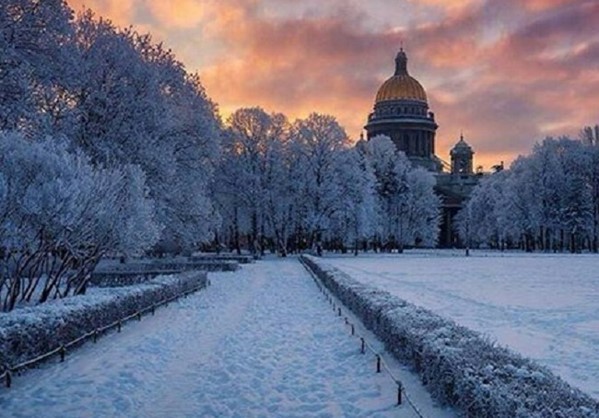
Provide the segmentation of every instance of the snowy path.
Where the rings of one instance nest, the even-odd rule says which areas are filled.
[[[395,407],[395,389],[388,376],[374,373],[373,357],[359,354],[359,345],[329,306],[298,261],[291,259],[264,261],[244,267],[239,272],[211,274],[212,287],[157,312],[156,316],[128,324],[121,333],[102,338],[96,345],[88,344],[67,357],[65,364],[49,364],[15,379],[12,390],[0,389],[0,416],[5,417],[33,416],[54,417],[324,417],[411,417],[415,415],[408,406]],[[416,378],[404,374],[405,382],[427,416],[452,416],[450,411],[433,408],[425,392],[416,386]]]

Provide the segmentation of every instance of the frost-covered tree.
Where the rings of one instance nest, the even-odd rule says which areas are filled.
[[[63,119],[71,112],[72,106],[70,91],[79,63],[72,39],[73,29],[71,23],[72,13],[64,0],[5,0],[0,3],[0,101],[0,130],[18,130],[31,136],[38,132],[53,133],[62,126]]]
[[[480,182],[473,192],[467,206],[470,216],[460,215],[461,220],[469,219],[471,237],[479,243],[503,247],[507,243],[528,250],[566,250],[575,251],[593,246],[595,230],[594,171],[593,159],[594,145],[565,138],[549,138],[535,145],[531,155],[516,159],[508,171],[495,174]]]
[[[434,191],[435,180],[432,174],[423,169],[413,168],[404,153],[397,150],[392,141],[386,136],[381,135],[373,138],[360,146],[371,166],[376,179],[376,193],[378,202],[379,224],[377,229],[378,241],[380,245],[388,250],[395,247],[401,252],[405,245],[419,245],[430,246],[435,245],[438,233],[439,200]]]
[[[155,200],[159,220],[164,226],[161,239],[162,250],[177,250],[188,249],[209,238],[218,220],[209,198],[208,187],[218,149],[220,130],[215,107],[207,97],[197,75],[189,75],[171,52],[154,43],[148,35],[140,35],[130,29],[119,30],[106,20],[95,18],[89,11],[77,19],[77,43],[82,59],[81,81],[77,95],[78,128],[74,135],[76,145],[84,149],[94,162],[112,166],[127,164],[138,164],[145,173],[151,197]]]
[[[297,120],[293,125],[291,151],[297,160],[296,171],[293,176],[298,185],[296,198],[299,204],[296,210],[297,218],[296,235],[305,237],[310,248],[322,240],[324,232],[329,230],[331,220],[341,208],[343,194],[342,181],[339,177],[337,168],[341,162],[341,153],[348,145],[348,138],[344,130],[332,116],[312,113],[305,119]]]
[[[240,233],[247,233],[248,245],[253,252],[263,252],[267,239],[274,239],[278,249],[282,254],[286,254],[289,208],[292,203],[289,185],[289,164],[287,156],[287,142],[289,127],[287,120],[282,114],[269,114],[260,108],[242,108],[233,113],[227,120],[227,129],[223,137],[223,152],[218,172],[215,193],[222,209],[227,213],[225,220],[230,227],[234,240],[238,246]]]
[[[337,175],[341,180],[341,203],[340,208],[332,218],[332,230],[329,236],[341,242],[344,246],[352,246],[357,256],[361,242],[367,241],[373,236],[378,218],[375,186],[376,178],[365,156],[354,147],[341,152],[339,162],[337,166]]]
[[[588,153],[588,157],[590,160],[590,169],[588,173],[592,204],[592,231],[591,246],[593,252],[599,252],[599,125],[595,125],[594,127],[586,126],[581,133],[581,138]]]
[[[404,231],[404,236],[403,243],[406,245],[413,245],[429,247],[434,247],[437,242],[439,233],[440,201],[438,195],[434,192],[434,188],[436,181],[432,173],[422,168],[416,168],[409,171],[407,175],[408,192],[407,201],[401,215],[403,219]]]
[[[0,277],[0,292],[3,310],[10,310],[20,301],[30,301],[35,295],[41,303],[51,298],[83,293],[91,273],[102,256],[108,253],[131,254],[146,250],[157,241],[160,226],[155,222],[153,203],[147,196],[144,173],[137,167],[126,167],[122,169],[107,169],[92,165],[86,155],[79,151],[70,152],[66,142],[50,138],[33,141],[26,140],[16,134],[1,134],[0,139],[0,175],[3,199],[0,205],[0,246],[2,254],[2,273]]]

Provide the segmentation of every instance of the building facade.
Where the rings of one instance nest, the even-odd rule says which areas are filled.
[[[434,173],[436,178],[436,191],[442,200],[442,210],[441,229],[438,242],[440,247],[455,247],[461,245],[454,229],[453,219],[482,175],[473,171],[473,150],[467,143],[462,135],[450,152],[451,164],[446,163],[435,154],[435,136],[438,125],[435,121],[434,113],[430,111],[426,93],[421,84],[408,73],[408,61],[406,53],[401,48],[395,59],[395,73],[382,84],[376,95],[373,112],[369,114],[365,128],[368,140],[378,135],[385,135],[391,138],[398,150],[403,151],[411,162]]]

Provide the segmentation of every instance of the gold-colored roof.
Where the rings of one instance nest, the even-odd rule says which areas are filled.
[[[406,53],[401,48],[395,59],[396,66],[394,75],[384,82],[377,92],[375,103],[393,100],[401,100],[406,99],[426,102],[427,98],[423,87],[419,82],[408,74],[407,64],[408,60]]]
[[[399,74],[391,77],[382,84],[377,93],[375,102],[378,103],[383,101],[408,99],[412,100],[427,101],[425,90],[417,80],[407,74]]]

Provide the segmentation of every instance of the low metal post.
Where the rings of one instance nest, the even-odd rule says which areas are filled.
[[[138,311],[137,313],[137,317],[138,321],[141,321],[141,311]]]
[[[61,347],[59,352],[60,356],[60,361],[63,362],[64,362],[66,353],[66,349],[64,345],[62,346]]]
[[[397,381],[397,405],[401,405],[402,403],[402,383],[399,381]]]
[[[155,304],[152,304],[151,309],[151,314],[154,315],[155,315]]]
[[[354,336],[355,334],[355,329],[354,324],[351,324],[351,335]]]
[[[97,342],[98,334],[98,330],[96,329],[94,329],[93,334],[93,342],[95,343]]]
[[[121,320],[120,319],[117,323],[117,332],[119,333],[121,332],[122,324]]]
[[[379,373],[381,372],[381,358],[379,354],[377,354],[376,357],[377,362],[376,367],[376,372]]]
[[[5,383],[7,388],[10,388],[12,384],[12,378],[10,370],[7,370],[5,377]]]
[[[365,340],[362,336],[360,339],[361,339],[361,353],[364,354],[365,354]]]

